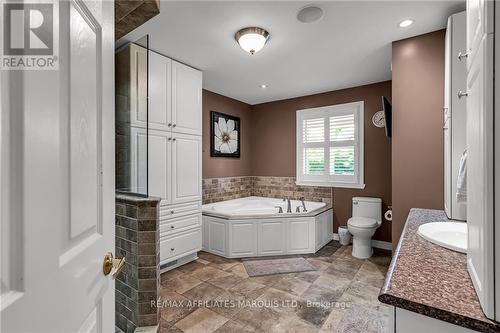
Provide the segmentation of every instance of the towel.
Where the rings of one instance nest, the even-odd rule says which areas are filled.
[[[457,190],[456,194],[457,202],[460,202],[465,203],[467,200],[467,184],[466,180],[467,176],[467,151],[465,150],[462,155],[460,161],[458,176],[457,183]]]

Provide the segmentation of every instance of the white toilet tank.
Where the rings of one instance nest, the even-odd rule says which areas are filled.
[[[382,202],[381,198],[363,197],[352,197],[352,216],[354,217],[358,216],[376,219],[378,221],[382,221]]]

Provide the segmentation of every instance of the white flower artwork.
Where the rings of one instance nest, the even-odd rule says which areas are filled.
[[[231,119],[227,116],[213,112],[212,117],[213,139],[212,156],[230,156],[239,157],[239,119]]]

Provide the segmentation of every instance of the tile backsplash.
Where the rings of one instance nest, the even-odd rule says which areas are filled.
[[[303,197],[308,201],[325,202],[332,204],[333,192],[332,188],[328,187],[299,186],[295,184],[295,177],[250,176],[242,176],[238,177],[210,178],[203,179],[203,204],[240,198],[250,196],[257,196],[279,198],[289,197],[295,199]]]

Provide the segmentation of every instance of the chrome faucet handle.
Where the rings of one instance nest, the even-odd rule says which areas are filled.
[[[283,212],[283,208],[280,206],[275,206],[275,208],[278,208],[278,213],[282,214]]]

